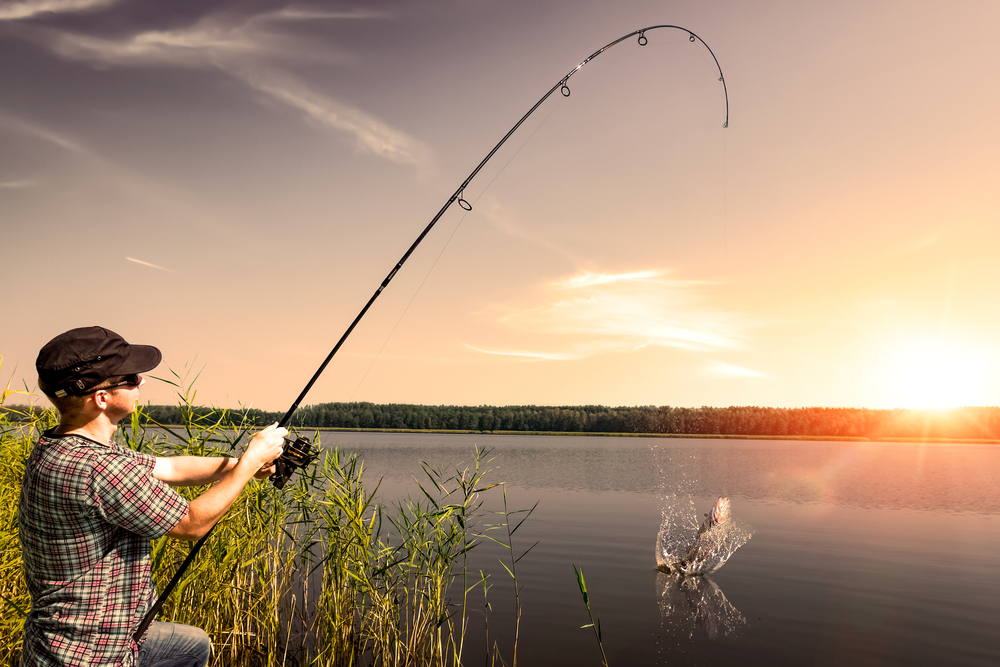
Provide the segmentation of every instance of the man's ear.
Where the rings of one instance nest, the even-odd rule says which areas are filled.
[[[103,411],[107,408],[109,396],[108,392],[102,390],[98,390],[89,396],[88,398],[93,401],[97,408]]]

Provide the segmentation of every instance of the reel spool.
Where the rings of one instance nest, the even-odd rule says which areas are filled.
[[[275,460],[276,471],[269,478],[275,488],[281,489],[297,469],[305,468],[319,456],[321,449],[317,446],[313,452],[313,443],[305,437],[296,437],[295,439],[289,438],[284,438],[285,445],[281,456]]]

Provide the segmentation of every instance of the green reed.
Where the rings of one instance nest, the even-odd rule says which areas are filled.
[[[375,492],[366,492],[362,483],[361,464],[355,456],[343,461],[337,451],[326,457],[319,474],[328,482],[319,501],[317,546],[322,552],[322,586],[316,621],[323,650],[316,657],[324,664],[425,665],[462,665],[463,638],[467,627],[467,588],[455,611],[447,595],[455,579],[466,574],[465,555],[475,546],[474,523],[482,503],[478,494],[492,487],[481,488],[485,452],[476,450],[473,467],[449,472],[424,464],[425,482],[418,484],[424,497],[384,506],[376,502]]]
[[[504,518],[500,524],[488,524],[486,529],[491,531],[503,530],[505,534],[502,540],[485,534],[485,537],[501,546],[508,551],[509,565],[501,559],[500,564],[511,578],[514,585],[515,619],[515,629],[512,650],[512,667],[517,667],[517,647],[519,634],[521,614],[520,589],[517,583],[516,568],[517,563],[529,553],[540,542],[536,542],[519,556],[515,556],[513,535],[534,511],[537,507],[537,501],[532,508],[525,510],[510,510],[507,501],[506,486],[502,485],[503,510],[494,514]],[[519,514],[524,514],[516,524],[512,525],[512,518]],[[498,651],[494,649],[494,664],[498,655]],[[485,590],[485,574],[483,584]]]
[[[24,421],[13,422],[8,412],[0,411],[0,664],[18,664],[23,637],[23,622],[31,605],[22,571],[21,555],[18,534],[17,509],[21,483],[32,443],[39,433],[55,425],[54,413],[30,407],[14,411],[14,416]],[[0,407],[12,394],[27,394],[27,391],[11,390],[9,382],[0,394]]]
[[[608,667],[608,663],[605,651],[603,646],[601,626],[599,617],[595,618],[591,609],[590,602],[590,598],[587,590],[582,568],[578,568],[575,564],[573,566],[578,586],[588,613],[591,623],[581,626],[581,629],[592,628],[594,632],[601,652],[602,660],[604,667]]]
[[[471,466],[449,470],[424,464],[420,498],[384,503],[377,498],[378,485],[366,486],[363,461],[332,448],[279,491],[266,481],[252,481],[212,534],[164,606],[159,618],[202,627],[214,641],[213,666],[271,667],[277,665],[355,666],[461,665],[469,612],[468,591],[486,582],[487,574],[468,586],[467,555],[478,542],[483,511],[481,493],[497,486],[484,484],[488,454],[476,449]],[[0,465],[0,604],[4,605],[0,633],[0,664],[16,664],[28,598],[23,582],[17,533],[16,507],[24,463],[40,431],[56,424],[53,410],[39,412],[28,426],[4,424]],[[118,439],[129,447],[155,455],[238,456],[254,429],[244,411],[194,410],[193,380],[175,373],[165,380],[176,387],[184,423],[148,429],[142,407],[119,430]],[[153,541],[151,555],[155,584],[161,590],[189,551],[190,544],[165,537]],[[197,497],[206,487],[178,488],[187,499]]]

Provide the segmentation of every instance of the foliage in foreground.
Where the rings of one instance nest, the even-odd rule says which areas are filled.
[[[333,450],[279,491],[265,481],[251,483],[216,529],[166,604],[159,618],[203,627],[211,635],[215,649],[212,665],[269,666],[286,664],[337,665],[458,665],[468,661],[462,653],[468,618],[468,594],[473,588],[488,589],[485,573],[467,582],[466,556],[476,544],[478,523],[484,513],[480,497],[485,473],[486,453],[476,450],[473,465],[450,473],[424,464],[423,498],[386,505],[378,501],[375,490],[365,485],[362,460]],[[54,425],[52,411],[27,411],[16,424],[0,412],[0,605],[0,664],[18,664],[24,615],[30,606],[21,571],[16,509],[24,463],[39,432]],[[193,391],[181,388],[182,428],[148,433],[142,409],[118,433],[125,445],[155,454],[238,455],[250,434],[251,419],[234,419],[234,411],[204,412],[192,408]],[[189,544],[165,538],[153,542],[152,557],[155,581],[161,590],[187,553]],[[204,488],[181,489],[189,497],[197,496]],[[462,580],[456,599],[451,598],[456,577]],[[486,663],[500,661],[495,646]],[[508,528],[506,514],[493,528]]]

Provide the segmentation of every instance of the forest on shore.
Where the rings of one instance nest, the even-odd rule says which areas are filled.
[[[595,406],[439,406],[351,402],[318,404],[299,408],[292,420],[294,426],[305,428],[336,428],[540,432],[761,436],[974,439],[1000,440],[1000,407],[965,407],[943,410],[836,408],[776,408],[745,406],[688,408],[664,406],[615,407]],[[142,413],[149,424],[181,424],[184,420],[183,410],[191,410],[197,415],[227,418],[239,422],[245,414],[249,422],[261,426],[280,420],[284,413],[253,409],[228,411],[205,407],[150,405],[143,407]]]

